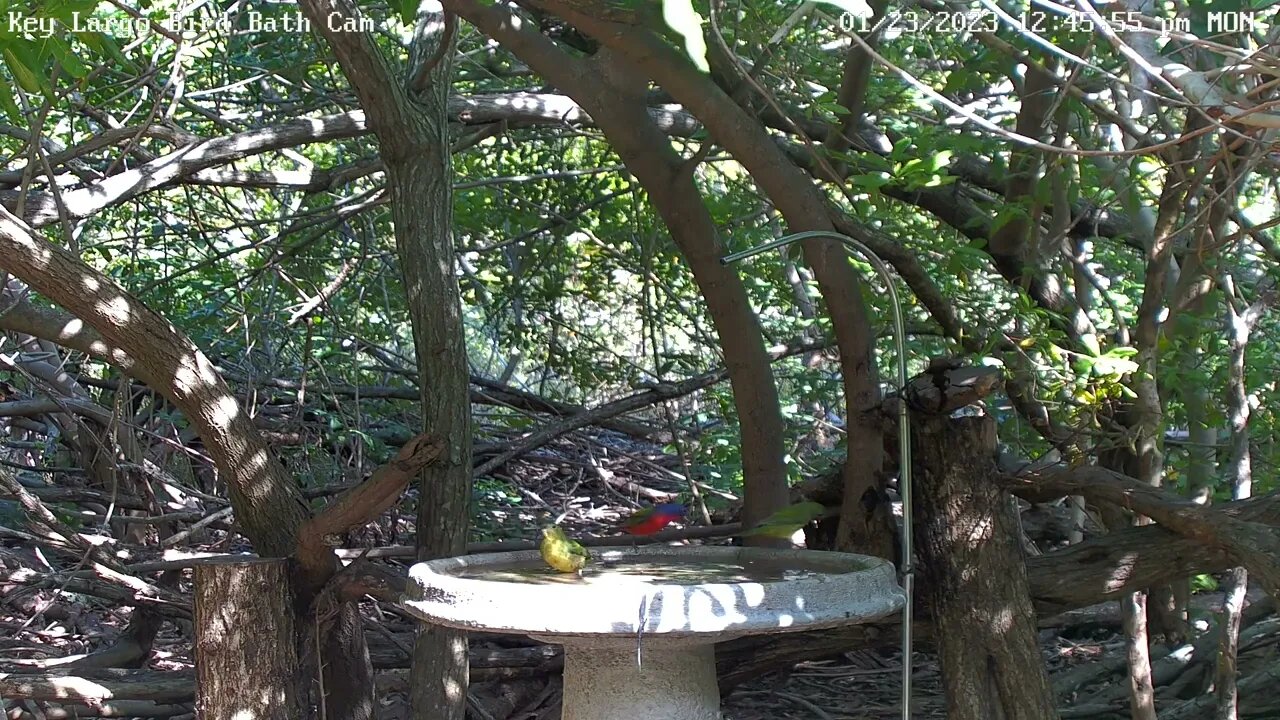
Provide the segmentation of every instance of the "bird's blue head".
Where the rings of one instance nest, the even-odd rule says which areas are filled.
[[[664,503],[654,506],[654,513],[659,515],[683,517],[685,513],[686,509],[682,504],[676,503]]]

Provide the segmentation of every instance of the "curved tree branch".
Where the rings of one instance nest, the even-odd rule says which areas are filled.
[[[789,160],[756,119],[737,105],[724,91],[656,33],[635,24],[635,19],[595,0],[541,0],[535,4],[564,18],[628,60],[637,72],[657,82],[705,125],[716,142],[730,150],[785,218],[790,231],[833,230],[822,193],[801,169]],[[876,374],[873,337],[858,278],[842,245],[832,240],[809,239],[802,244],[805,259],[814,272],[836,334],[845,389],[849,457],[859,459],[843,468],[846,490],[837,540],[838,547],[892,557],[892,534],[886,506],[876,504],[884,455],[882,429],[864,411],[879,404],[880,391]],[[448,6],[468,19],[480,9],[476,0],[449,0]]]
[[[0,208],[0,268],[16,276],[40,294],[69,310],[100,335],[104,344],[88,343],[91,347],[126,372],[142,380],[174,403],[186,415],[204,441],[217,469],[227,483],[239,524],[259,553],[282,558],[293,553],[296,531],[307,518],[306,507],[293,479],[268,450],[262,438],[203,352],[184,334],[105,275],[88,266],[72,254],[41,239],[6,210]],[[78,323],[65,329],[69,335],[79,331]]]

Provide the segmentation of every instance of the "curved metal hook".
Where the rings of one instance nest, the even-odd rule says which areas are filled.
[[[903,660],[902,683],[902,720],[911,720],[912,631],[914,571],[913,562],[913,516],[912,512],[910,426],[906,402],[899,401],[898,406],[900,479],[899,486],[903,510],[903,529],[901,535],[902,558],[900,568],[905,599],[902,622],[902,646]],[[906,333],[899,299],[888,265],[865,244],[848,236],[832,231],[819,230],[795,233],[761,245],[723,257],[720,264],[726,265],[806,239],[823,238],[835,240],[856,251],[870,263],[887,288],[891,302],[894,325],[895,348],[897,353],[897,381],[900,393],[905,390],[907,383],[906,352]]]

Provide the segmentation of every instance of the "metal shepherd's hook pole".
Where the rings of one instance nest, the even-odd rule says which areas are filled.
[[[907,405],[901,400],[897,403],[899,430],[899,484],[903,513],[903,525],[900,542],[902,553],[900,571],[905,598],[902,620],[902,647],[903,659],[902,682],[902,720],[911,720],[912,632],[914,570],[913,563],[913,522],[912,505],[910,429]],[[906,337],[900,302],[888,267],[884,261],[863,243],[837,232],[819,230],[796,233],[722,258],[721,263],[726,265],[806,239],[823,238],[835,240],[856,251],[869,261],[887,288],[891,303],[894,326],[895,347],[897,354],[897,382],[900,393],[905,390],[907,382],[906,351]]]

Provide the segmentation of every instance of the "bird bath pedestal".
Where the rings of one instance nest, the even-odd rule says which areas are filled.
[[[878,558],[842,553],[754,548],[641,546],[591,549],[593,558],[582,575],[556,573],[545,566],[536,550],[442,559],[412,566],[405,607],[425,622],[471,631],[525,635],[564,646],[563,720],[718,720],[720,713],[713,644],[741,636],[820,629],[873,621],[899,610],[905,601],[891,564]]]

